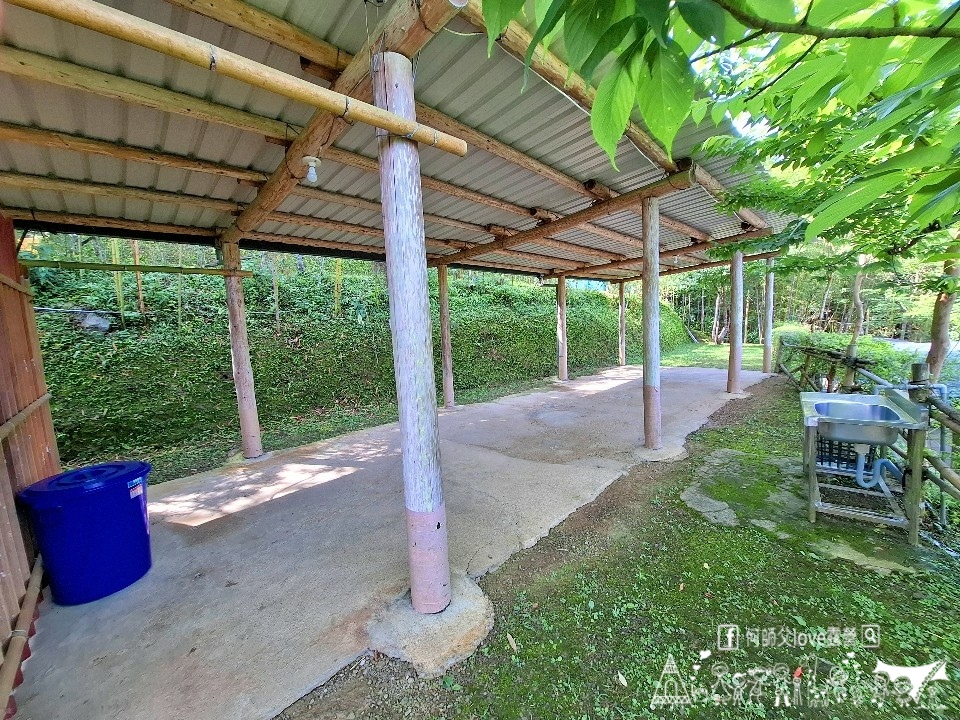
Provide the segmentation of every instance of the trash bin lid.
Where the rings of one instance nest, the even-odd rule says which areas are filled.
[[[29,505],[34,507],[52,505],[60,505],[82,495],[121,485],[125,486],[130,482],[146,476],[152,468],[149,463],[138,461],[126,461],[99,464],[76,469],[53,476],[30,486],[19,493],[19,497]]]

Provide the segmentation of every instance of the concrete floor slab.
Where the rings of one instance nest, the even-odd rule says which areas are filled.
[[[216,470],[149,488],[154,567],[144,579],[118,594],[84,606],[61,607],[45,602],[17,698],[21,720],[268,720],[369,648],[368,621],[407,590],[403,500],[397,426],[387,425],[271,455],[265,459]],[[538,391],[440,413],[442,463],[450,533],[451,571],[477,577],[497,567],[519,549],[530,546],[573,511],[587,503],[645,455],[642,448],[642,368],[626,366]],[[682,448],[684,438],[727,401],[725,370],[668,367],[662,374],[663,435],[665,448]],[[744,372],[744,387],[762,380],[764,374]]]

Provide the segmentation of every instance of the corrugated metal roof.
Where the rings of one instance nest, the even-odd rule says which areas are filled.
[[[593,141],[588,115],[564,94],[531,73],[525,91],[523,65],[498,47],[488,58],[485,36],[440,32],[416,60],[416,94],[422,102],[582,182],[593,178],[621,194],[661,178],[665,174],[626,140],[620,141],[616,170]],[[41,82],[0,74],[1,121],[192,157],[269,173],[284,160],[284,149],[260,134]],[[7,11],[1,39],[7,44],[290,124],[292,135],[313,116],[310,107],[133,45],[11,6]],[[91,154],[10,142],[0,145],[0,170],[72,180],[148,189],[247,203],[254,199],[256,190],[229,177]],[[426,147],[421,150],[422,175],[521,206],[568,214],[590,206],[592,199],[476,147],[464,159]],[[0,204],[11,207],[209,228],[229,226],[233,217],[224,211],[122,197],[23,189],[0,185]],[[302,71],[296,54],[194,13],[153,0],[115,0],[105,3],[225,48],[295,76],[317,81]],[[252,3],[353,54],[386,10],[355,0],[338,0],[319,4],[302,0],[256,0]],[[719,239],[741,232],[740,219],[719,209],[716,201],[699,186],[660,199],[661,211]],[[424,212],[485,226],[497,225],[518,230],[534,227],[535,219],[424,188]],[[379,199],[378,174],[325,159],[318,170],[318,188],[375,201]],[[378,213],[291,194],[277,211],[377,228],[383,227]],[[382,237],[268,221],[258,231],[354,244],[360,252],[382,246]],[[580,227],[551,237],[630,258],[640,256],[640,243],[618,241]],[[338,140],[336,146],[372,159],[377,157],[373,129],[357,124]],[[427,221],[427,237],[478,243],[491,235]],[[596,222],[602,227],[639,238],[642,223],[637,212],[619,212]],[[687,124],[676,138],[677,155],[685,154],[718,129]],[[694,158],[720,180],[731,185],[752,178],[751,173],[731,174],[729,159]],[[477,259],[538,270],[551,270],[549,263],[492,252]],[[585,258],[571,251],[526,243],[514,249],[568,260]],[[668,249],[684,247],[692,241],[683,234],[662,226],[661,245]],[[636,275],[635,267],[604,273],[613,278]],[[779,231],[786,219],[764,216]]]

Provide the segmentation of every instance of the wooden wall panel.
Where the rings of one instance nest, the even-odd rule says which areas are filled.
[[[14,498],[17,491],[61,471],[49,403],[42,400],[47,394],[31,294],[18,264],[12,222],[0,215],[0,614],[0,640],[5,648],[26,587],[34,553],[31,540],[25,536]]]

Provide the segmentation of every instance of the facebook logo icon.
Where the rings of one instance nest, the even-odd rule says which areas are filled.
[[[721,651],[730,651],[737,650],[739,646],[739,636],[740,634],[738,625],[724,624],[718,626],[717,641],[717,648]]]

